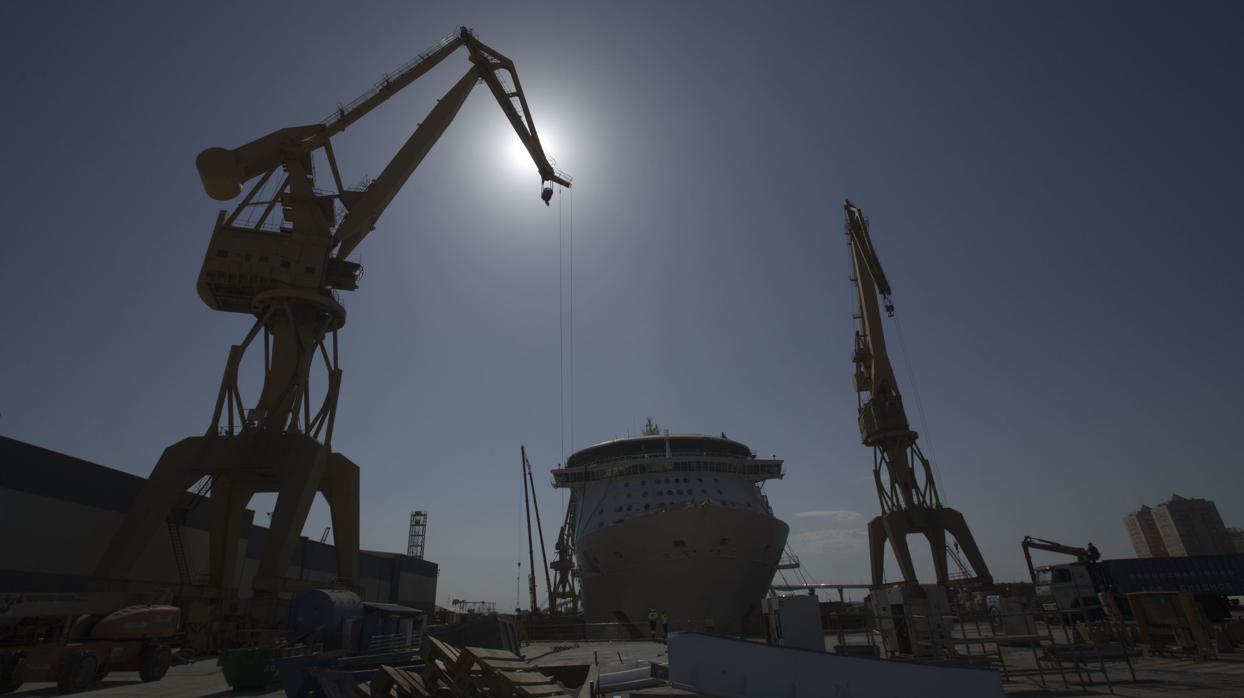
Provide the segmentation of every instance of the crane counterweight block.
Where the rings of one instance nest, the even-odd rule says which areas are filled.
[[[196,157],[196,167],[206,193],[214,199],[224,201],[236,198],[241,192],[244,183],[277,167],[291,154],[297,156],[307,153],[303,141],[324,128],[321,123],[280,129],[232,150],[218,147],[206,148]]]

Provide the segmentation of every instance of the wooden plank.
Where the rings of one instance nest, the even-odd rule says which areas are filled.
[[[400,669],[382,665],[381,669],[386,672],[396,687],[401,698],[406,698],[414,696],[429,696],[428,692],[424,688],[422,678]]]
[[[532,666],[521,660],[486,660],[480,661],[480,665],[494,671],[513,670],[532,670]]]
[[[511,652],[504,650],[486,648],[470,647],[463,647],[463,650],[478,658],[489,658],[515,660],[521,661],[521,658]]]
[[[537,671],[502,671],[497,673],[508,681],[516,685],[543,684],[551,684],[553,679]]]
[[[555,696],[566,697],[563,689],[554,685],[548,685],[546,686],[522,687],[515,687],[515,691],[521,696],[528,698],[551,698]]]

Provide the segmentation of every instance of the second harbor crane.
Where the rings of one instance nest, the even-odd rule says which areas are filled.
[[[989,585],[993,579],[961,512],[942,505],[929,462],[917,444],[918,434],[910,428],[898,384],[887,352],[881,317],[882,308],[893,316],[890,287],[870,238],[868,222],[860,210],[849,201],[845,201],[846,233],[852,257],[853,280],[858,293],[858,328],[855,334],[854,356],[859,428],[863,444],[874,449],[873,474],[882,513],[868,523],[872,585],[879,588],[884,582],[885,545],[888,541],[905,583],[918,583],[907,540],[909,534],[924,534],[930,545],[937,584],[945,585],[948,581],[946,533],[953,535],[981,585]]]

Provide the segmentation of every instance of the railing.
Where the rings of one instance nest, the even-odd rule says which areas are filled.
[[[318,122],[326,126],[344,117],[361,104],[374,96],[391,85],[394,79],[402,76],[460,37],[461,28],[453,33],[444,37],[430,47],[399,67],[390,74],[386,74],[369,89],[355,99],[344,105],[339,104],[336,110]],[[467,29],[468,33],[474,36],[474,30]]]
[[[410,649],[415,649],[419,647],[419,636],[414,633],[399,633],[387,635],[373,635],[364,651],[372,653],[393,652]]]
[[[566,486],[572,483],[595,481],[621,476],[644,474],[656,474],[676,472],[695,473],[717,473],[752,476],[764,479],[783,477],[782,461],[764,460],[751,460],[733,463],[721,461],[680,461],[678,457],[654,456],[633,456],[611,460],[633,461],[637,458],[650,458],[652,462],[629,462],[618,465],[606,465],[601,467],[599,462],[585,468],[560,469],[553,472],[555,486]]]

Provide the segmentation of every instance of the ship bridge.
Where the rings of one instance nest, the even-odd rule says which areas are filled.
[[[708,473],[734,475],[755,482],[783,477],[782,459],[760,459],[744,444],[729,439],[700,435],[675,435],[663,434],[611,440],[583,449],[571,455],[565,467],[553,470],[554,487],[564,488],[623,476],[668,473]]]

